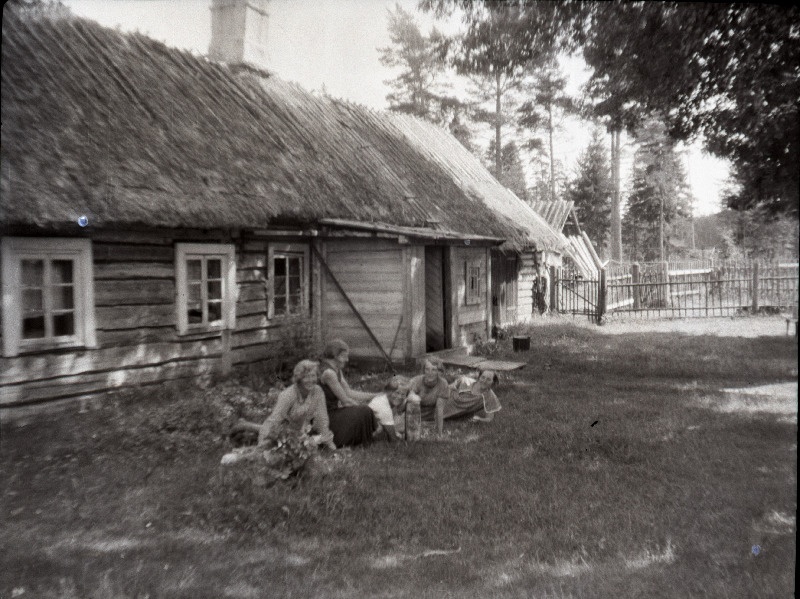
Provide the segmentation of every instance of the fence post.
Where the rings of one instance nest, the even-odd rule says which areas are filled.
[[[550,266],[550,310],[556,313],[559,313],[558,298],[558,290],[560,283],[557,267],[553,265],[554,266]]]
[[[607,283],[606,274],[606,268],[600,268],[600,277],[598,289],[597,308],[597,324],[601,324],[603,315],[605,314],[606,308],[606,296],[607,292],[606,281]]]
[[[640,290],[639,286],[640,280],[640,267],[638,262],[632,264],[631,270],[632,276],[632,282],[633,310],[640,310]]]
[[[758,310],[758,298],[759,276],[759,263],[754,261],[753,265],[752,282],[752,314],[756,314]]]

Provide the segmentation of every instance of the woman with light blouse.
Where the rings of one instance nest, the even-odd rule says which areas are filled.
[[[259,428],[258,446],[268,445],[284,426],[302,432],[308,425],[314,434],[312,438],[317,444],[334,449],[333,434],[330,429],[324,394],[318,383],[318,363],[310,360],[303,360],[295,366],[292,379],[293,383],[281,392],[271,413]]]

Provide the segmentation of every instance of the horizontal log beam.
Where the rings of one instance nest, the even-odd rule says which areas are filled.
[[[141,368],[117,369],[110,371],[60,377],[46,381],[30,382],[23,385],[6,386],[0,387],[0,404],[6,407],[16,404],[57,400],[65,397],[106,392],[123,388],[134,388],[144,384],[165,382],[178,378],[186,378],[203,376],[214,372],[219,366],[219,355],[192,360],[157,364]]]
[[[32,373],[36,373],[36,379],[40,380],[94,372],[102,372],[135,366],[140,367],[163,363],[178,359],[201,358],[205,356],[219,354],[221,350],[221,341],[217,338],[175,343],[162,343],[120,347],[104,348],[97,350],[84,350],[62,354],[49,354],[30,356],[21,356],[4,360],[0,364],[0,385],[25,382],[32,380]]]
[[[137,280],[103,281],[95,281],[95,306],[142,305],[173,304],[175,300],[175,284],[173,280]]]

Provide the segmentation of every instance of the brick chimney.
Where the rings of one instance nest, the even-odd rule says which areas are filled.
[[[211,40],[209,48],[209,58],[215,61],[233,64],[247,64],[264,70],[268,69],[267,35],[268,19],[267,6],[270,0],[212,0],[211,13]]]

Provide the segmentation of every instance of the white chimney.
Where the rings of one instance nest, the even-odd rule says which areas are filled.
[[[209,48],[209,59],[231,64],[247,64],[264,70],[268,69],[267,35],[268,19],[267,6],[270,0],[212,0],[211,13],[211,40]]]

